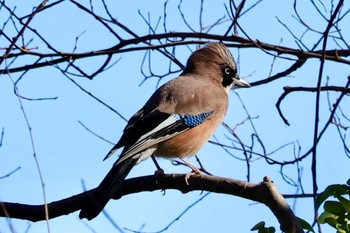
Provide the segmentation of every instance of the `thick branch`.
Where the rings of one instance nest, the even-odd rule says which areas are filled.
[[[299,232],[303,232],[298,221],[281,194],[277,190],[274,184],[269,178],[265,177],[264,182],[257,184],[226,178],[203,175],[193,175],[188,178],[188,185],[185,180],[185,175],[181,174],[158,175],[156,180],[154,176],[145,176],[126,180],[122,186],[115,195],[113,199],[118,199],[125,195],[145,191],[150,191],[170,189],[175,189],[185,193],[197,190],[201,190],[237,196],[262,203],[269,207],[277,218],[283,231],[292,233]],[[0,216],[13,218],[24,219],[32,221],[38,221],[45,220],[45,205],[31,205],[1,202]],[[91,204],[90,196],[96,189],[91,190],[59,201],[52,202],[48,204],[49,215],[50,219],[60,216],[69,214],[81,209],[82,206]]]

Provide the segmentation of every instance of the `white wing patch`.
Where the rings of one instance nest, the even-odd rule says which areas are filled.
[[[119,159],[117,164],[135,155],[136,157],[135,158],[139,157],[138,163],[144,160],[145,159],[149,158],[156,149],[155,145],[159,143],[175,136],[187,130],[178,131],[171,134],[166,135],[155,138],[148,138],[148,137],[175,123],[181,119],[180,115],[176,114],[171,114],[170,116],[155,128],[149,132],[143,135],[138,139],[136,143],[126,150]]]
[[[171,114],[169,117],[155,128],[149,132],[140,137],[140,139],[134,144],[136,144],[141,141],[145,138],[162,129],[172,124],[181,119],[179,114]]]

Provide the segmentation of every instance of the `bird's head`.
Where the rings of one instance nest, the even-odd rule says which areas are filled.
[[[244,80],[239,77],[237,70],[237,66],[235,61],[232,55],[225,45],[221,43],[216,42],[212,42],[207,44],[193,53],[188,60],[185,70],[184,69],[183,74],[189,73],[193,73],[207,76],[212,77],[222,84],[224,88],[228,90],[235,86],[244,87],[250,87],[250,84]]]

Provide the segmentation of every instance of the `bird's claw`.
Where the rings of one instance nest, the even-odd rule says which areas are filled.
[[[200,170],[196,168],[194,169],[189,173],[188,172],[185,176],[185,181],[187,185],[189,185],[189,181],[188,183],[189,178],[193,175],[198,175],[202,174]]]
[[[163,169],[158,169],[154,172],[155,180],[156,184],[160,183],[158,182],[161,177],[165,174]]]

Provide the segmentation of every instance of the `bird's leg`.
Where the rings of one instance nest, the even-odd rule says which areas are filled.
[[[201,174],[201,172],[198,168],[194,166],[186,160],[180,157],[178,158],[185,164],[193,170],[191,172],[186,174],[185,177],[185,181],[187,185],[189,185],[188,180],[191,176],[197,174]]]
[[[157,169],[158,170],[154,173],[159,174],[164,174],[164,170],[161,168],[156,159],[154,155],[151,156],[151,157]]]
[[[151,156],[151,157],[157,169],[154,174],[155,176],[156,183],[158,183],[158,180],[159,176],[164,175],[164,171],[159,165],[154,155]]]
[[[201,174],[201,171],[196,167],[187,161],[187,160],[180,157],[178,158],[185,164],[192,169],[192,173],[199,174]]]

